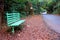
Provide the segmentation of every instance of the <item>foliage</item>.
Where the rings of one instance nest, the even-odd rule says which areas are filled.
[[[60,14],[60,0],[54,7],[53,15],[54,14]]]
[[[12,12],[13,10],[17,11],[21,13],[24,12],[28,11],[30,10],[26,10],[26,3],[29,5],[27,2],[28,1],[31,5],[32,3],[32,6],[34,10],[35,14],[37,12],[38,13],[43,11],[46,10],[51,13],[60,13],[58,10],[60,10],[60,0],[5,0],[5,11],[9,11]],[[29,9],[28,5],[27,8]],[[45,10],[42,10],[43,9]]]

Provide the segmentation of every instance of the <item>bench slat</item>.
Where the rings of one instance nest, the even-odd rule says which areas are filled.
[[[17,26],[25,22],[25,20],[20,20],[16,22],[12,24],[10,25],[12,26]]]

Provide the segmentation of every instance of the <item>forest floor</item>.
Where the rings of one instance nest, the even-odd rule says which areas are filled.
[[[25,25],[23,29],[21,30],[23,31],[18,30],[20,31],[15,32],[15,34],[13,34],[13,35],[8,32],[2,33],[0,33],[0,40],[60,40],[60,34],[59,34],[52,30],[47,27],[44,22],[41,15],[33,15],[35,16],[30,16],[26,18],[26,22],[23,24]]]

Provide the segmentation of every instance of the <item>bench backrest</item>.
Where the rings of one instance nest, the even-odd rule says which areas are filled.
[[[20,20],[20,13],[6,13],[7,17],[7,25],[9,25]]]

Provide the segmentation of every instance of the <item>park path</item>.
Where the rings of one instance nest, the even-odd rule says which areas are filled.
[[[47,25],[48,27],[49,25],[49,29],[50,28],[59,33],[60,33],[60,16],[49,14],[45,14],[47,15],[43,15],[43,18]]]
[[[30,16],[26,18],[26,22],[23,24],[25,25],[22,31],[20,31],[20,30],[15,33],[14,35],[10,35],[10,34],[6,32],[7,33],[3,33],[1,34],[0,32],[0,40],[60,40],[60,35],[59,37],[60,34],[59,34],[52,30],[48,28],[47,27],[44,22],[41,15],[33,15],[35,16]]]

